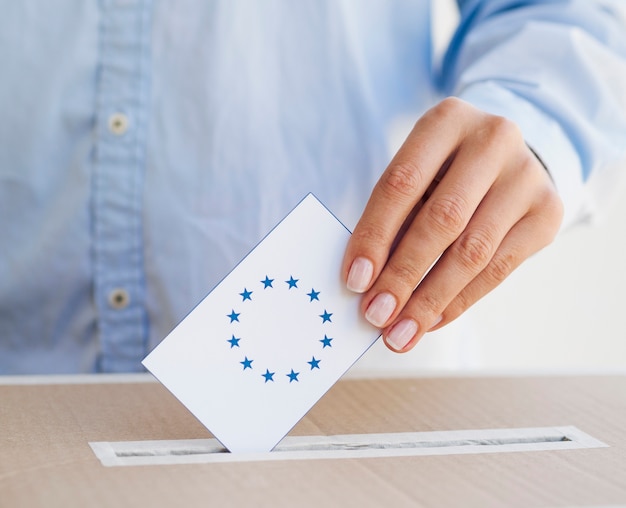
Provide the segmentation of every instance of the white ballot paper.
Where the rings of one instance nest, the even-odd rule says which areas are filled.
[[[198,418],[230,452],[269,452],[377,339],[381,332],[365,321],[359,313],[360,296],[347,291],[340,275],[341,260],[351,232],[310,193],[229,273],[143,361],[144,366]]]

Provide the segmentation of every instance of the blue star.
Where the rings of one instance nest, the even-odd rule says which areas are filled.
[[[323,314],[318,316],[321,317],[323,319],[323,323],[327,322],[332,322],[332,320],[330,319],[332,315],[332,313],[328,313],[326,309],[325,309]]]
[[[231,344],[231,348],[236,347],[240,347],[239,344],[240,338],[236,338],[233,334],[232,337],[232,338],[226,341],[229,342]]]
[[[310,297],[310,301],[317,300],[319,301],[318,294],[319,296],[320,292],[317,292],[312,288],[311,292],[306,295]]]
[[[314,356],[313,356],[311,361],[307,362],[307,363],[311,365],[311,370],[313,370],[315,368],[320,369],[319,364],[321,360],[316,360]]]
[[[299,381],[298,378],[299,372],[294,372],[294,371],[292,368],[290,374],[286,374],[287,378],[288,376],[290,380],[289,381],[290,383],[294,381],[298,382]]]
[[[227,315],[230,319],[230,321],[231,323],[235,321],[239,322],[239,317],[240,313],[235,313],[235,311],[233,310],[231,310],[231,314]]]
[[[323,348],[328,347],[332,347],[331,342],[333,339],[334,338],[329,338],[325,335],[324,339],[322,339],[319,341],[323,343]]]
[[[284,281],[289,285],[289,289],[294,288],[294,287],[297,288],[297,281],[298,283],[299,279],[294,279],[293,276],[290,276],[290,278],[288,281]]]
[[[245,370],[248,368],[252,369],[252,365],[251,365],[254,360],[249,360],[246,355],[245,360],[238,363],[241,363],[243,366],[243,370]]]
[[[266,384],[269,380],[270,381],[274,382],[273,375],[274,377],[275,372],[271,372],[267,369],[266,368],[266,373],[261,376],[265,378],[265,382]]]
[[[238,293],[242,296],[243,300],[241,301],[250,300],[251,300],[251,293],[252,295],[253,291],[248,291],[245,287],[244,290],[242,293]]]
[[[265,279],[260,282],[264,284],[264,289],[269,288],[267,287],[273,288],[272,284],[274,280],[275,279],[269,279],[267,275],[266,275]]]

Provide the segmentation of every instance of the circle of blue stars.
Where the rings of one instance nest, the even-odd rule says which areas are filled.
[[[302,370],[310,372],[320,370],[322,361],[313,354],[310,361],[306,362],[306,366],[292,366],[289,372],[284,372],[277,377],[277,373],[264,366],[265,371],[260,376],[265,384],[276,382],[280,379],[284,379],[290,384],[299,383]],[[274,289],[277,280],[266,275],[260,282],[260,289],[249,289],[245,286],[239,294],[242,306],[254,300],[254,290],[264,291]],[[244,355],[239,362],[242,371],[255,371],[254,359]],[[233,334],[226,341],[231,349],[241,349],[241,342],[246,340]],[[299,279],[291,275],[284,282],[289,290],[300,290]],[[240,322],[240,317],[244,312],[232,308],[229,314],[225,314],[231,324]],[[323,338],[318,340],[320,351],[333,346],[332,341],[335,339],[325,334]],[[322,324],[332,323],[333,313],[324,308],[323,314],[318,314]],[[320,296],[321,292],[311,288],[310,292],[306,293],[310,302],[320,302]]]

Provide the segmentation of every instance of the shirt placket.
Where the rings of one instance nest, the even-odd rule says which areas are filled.
[[[94,296],[98,314],[98,328],[100,344],[99,370],[108,372],[141,370],[140,362],[147,352],[148,327],[145,306],[145,290],[142,213],[149,82],[151,19],[151,2],[147,0],[104,0],[102,4],[100,31],[100,64],[97,76],[97,93],[93,185]]]

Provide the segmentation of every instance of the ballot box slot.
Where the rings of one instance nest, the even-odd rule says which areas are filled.
[[[473,439],[457,440],[457,439],[433,441],[413,441],[391,442],[387,441],[375,442],[370,441],[362,442],[330,442],[315,444],[294,444],[278,445],[274,451],[297,451],[320,450],[350,450],[383,449],[432,448],[457,447],[464,446],[499,446],[521,444],[529,444],[563,442],[572,441],[567,436],[561,435],[555,435],[553,436],[520,438],[494,439]]]
[[[397,433],[320,436],[287,436],[271,452],[231,453],[215,439],[146,441],[94,442],[89,443],[97,457],[104,466],[153,465],[255,461],[333,459],[391,457],[484,453],[551,451],[607,447],[604,443],[573,426],[557,427],[456,430]]]
[[[141,447],[137,448],[123,449],[113,451],[117,457],[139,457],[162,456],[177,456],[200,455],[220,453],[229,453],[227,449],[219,444],[216,440],[205,440],[211,442],[189,447],[183,447],[179,448],[175,446],[156,446],[152,448]]]
[[[278,452],[342,450],[391,449],[456,447],[461,446],[498,446],[518,444],[530,444],[572,441],[567,436],[560,434],[542,437],[517,437],[502,439],[479,439],[424,441],[391,441],[371,439],[363,442],[343,441],[332,442],[328,440],[321,442],[310,443],[305,440],[279,444],[273,451]],[[190,455],[198,455],[218,453],[229,453],[227,449],[219,444],[216,439],[209,442],[198,443],[194,446],[180,447],[169,445],[123,449],[116,449],[114,452],[117,457],[183,456]],[[332,439],[331,435],[328,439]]]

